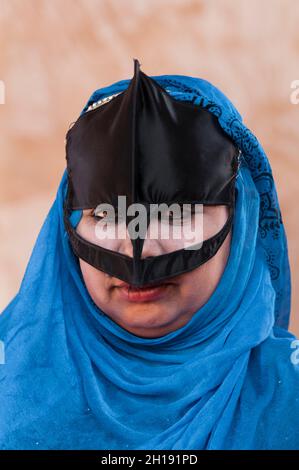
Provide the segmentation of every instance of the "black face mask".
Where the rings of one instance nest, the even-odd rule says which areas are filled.
[[[224,241],[232,226],[235,201],[235,179],[239,165],[239,151],[220,125],[216,116],[191,102],[179,101],[170,96],[159,84],[141,71],[139,61],[134,58],[134,75],[127,89],[98,102],[79,117],[66,136],[66,153],[68,177],[68,189],[64,209],[64,221],[74,253],[89,264],[100,270],[135,286],[142,286],[166,280],[174,276],[193,270],[214,256]],[[117,208],[118,195],[126,196],[127,204],[141,203],[148,209],[150,204],[182,204],[225,205],[229,207],[229,216],[221,230],[203,242],[199,249],[182,249],[156,256],[142,257],[144,238],[131,239],[133,247],[133,257],[94,244],[79,235],[69,221],[71,210],[96,208],[100,203],[108,203]]]

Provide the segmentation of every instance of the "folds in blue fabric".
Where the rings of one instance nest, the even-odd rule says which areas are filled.
[[[85,287],[77,259],[72,252],[63,222],[63,203],[66,193],[67,177],[64,173],[54,202],[39,233],[19,291],[0,317],[0,337],[5,347],[5,363],[0,365],[0,449],[299,449],[299,366],[294,358],[295,337],[287,331],[290,308],[290,277],[286,237],[270,165],[261,145],[243,123],[237,111],[221,92],[204,80],[180,75],[152,76],[177,99],[193,100],[217,116],[222,127],[234,140],[242,151],[242,163],[237,181],[236,207],[229,258],[219,284],[206,304],[198,310],[186,325],[173,332],[157,338],[138,337],[118,325],[94,304]],[[94,93],[85,107],[101,98],[125,89],[130,80],[123,80]]]

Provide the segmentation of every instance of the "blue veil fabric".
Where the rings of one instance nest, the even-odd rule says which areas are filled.
[[[173,332],[157,338],[138,337],[118,325],[94,304],[85,287],[77,259],[72,252],[63,222],[63,201],[66,193],[67,179],[64,172],[56,197],[38,236],[19,291],[0,317],[0,337],[5,347],[5,363],[0,366],[0,449],[282,449],[299,449],[299,367],[295,349],[295,337],[287,331],[290,311],[290,276],[286,238],[272,173],[267,157],[258,141],[243,123],[239,114],[227,98],[212,85],[201,79],[179,75],[152,76],[177,99],[191,100],[215,114],[224,130],[231,136],[242,151],[242,163],[237,181],[237,198],[230,253],[225,270],[217,287],[205,305],[198,310],[186,325]],[[85,108],[102,97],[126,89],[130,80],[123,80],[93,93]]]

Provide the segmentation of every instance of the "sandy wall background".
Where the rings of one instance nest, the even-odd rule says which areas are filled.
[[[149,75],[172,74],[184,74],[202,77],[212,82],[228,95],[244,117],[246,123],[262,142],[272,165],[288,237],[293,281],[292,330],[299,334],[299,222],[297,202],[299,198],[299,106],[290,102],[291,82],[299,78],[299,1],[293,0],[122,0],[0,0],[0,79],[5,83],[5,104],[0,105],[0,307],[1,311],[17,291],[38,232],[52,202],[65,165],[64,136],[70,123],[75,120],[93,90],[133,76],[133,57],[139,58],[143,71]]]

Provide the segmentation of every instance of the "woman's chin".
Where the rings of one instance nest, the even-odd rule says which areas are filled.
[[[168,308],[152,303],[147,305],[143,304],[128,305],[121,310],[122,313],[116,317],[112,315],[108,315],[121,326],[127,330],[139,336],[151,337],[160,336],[167,333],[171,327],[171,324],[176,322],[180,314],[176,315],[174,311]]]

